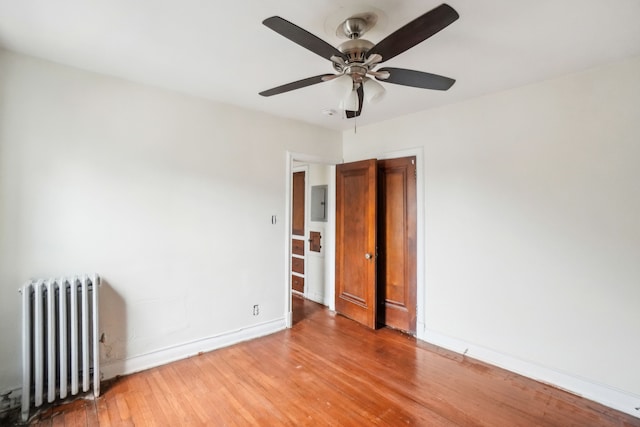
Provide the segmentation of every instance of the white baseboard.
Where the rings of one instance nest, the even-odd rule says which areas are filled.
[[[121,375],[125,375],[148,369],[202,353],[225,347],[241,342],[278,332],[286,328],[286,322],[285,318],[281,318],[248,327],[177,345],[120,360],[102,363],[101,370],[104,379],[109,379]]]
[[[640,396],[559,371],[519,359],[508,355],[435,332],[425,328],[419,339],[490,364],[503,368],[516,373],[567,391],[625,413],[640,418]]]

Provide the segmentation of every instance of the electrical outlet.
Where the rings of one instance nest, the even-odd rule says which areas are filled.
[[[253,306],[253,316],[255,316],[259,315],[259,305],[257,304]]]

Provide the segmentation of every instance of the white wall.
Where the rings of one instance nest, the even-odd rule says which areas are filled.
[[[425,330],[418,333],[425,339],[477,348],[479,354],[491,354],[540,368],[540,372],[568,374],[562,378],[621,391],[633,401],[640,404],[640,342],[638,332],[640,325],[640,58],[369,126],[343,133],[344,159],[350,161],[381,156],[387,152],[417,147],[423,147],[424,206],[425,276]],[[623,410],[637,414],[628,404]]]
[[[207,339],[264,325],[284,326],[286,273],[285,188],[288,150],[322,157],[341,158],[340,133],[57,65],[0,50],[0,391],[20,385],[19,286],[29,278],[97,271],[106,281],[102,289],[101,320],[106,339],[103,349],[103,363],[113,374],[192,353],[203,347]],[[252,304],[260,304],[260,315],[252,316]],[[278,215],[278,224],[271,225],[271,215]],[[127,365],[138,357],[146,360]]]
[[[329,244],[333,240],[333,236],[328,236],[329,222],[315,221],[311,220],[311,187],[319,185],[330,185],[331,172],[335,170],[332,166],[321,164],[309,164],[309,171],[308,175],[309,185],[307,190],[308,198],[308,202],[306,212],[307,217],[308,239],[311,231],[319,232],[321,236],[321,248],[320,252],[311,251],[308,242],[305,246],[306,250],[305,252],[307,260],[306,281],[307,288],[306,293],[308,298],[325,305],[329,305],[327,287],[330,282],[333,287],[333,282],[329,281],[329,264],[334,262],[334,259],[328,259],[326,255]],[[327,198],[327,208],[335,210],[332,202]],[[334,221],[334,212],[328,211],[328,220]]]

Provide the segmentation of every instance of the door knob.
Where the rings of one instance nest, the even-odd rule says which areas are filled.
[[[366,259],[368,260],[372,258],[372,255],[370,253],[366,253],[365,256]]]

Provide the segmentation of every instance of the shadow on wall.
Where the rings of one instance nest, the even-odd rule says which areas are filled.
[[[112,287],[107,279],[102,278],[100,293],[100,357],[101,369],[105,366],[126,359],[126,336],[127,316],[125,302],[121,295]]]

